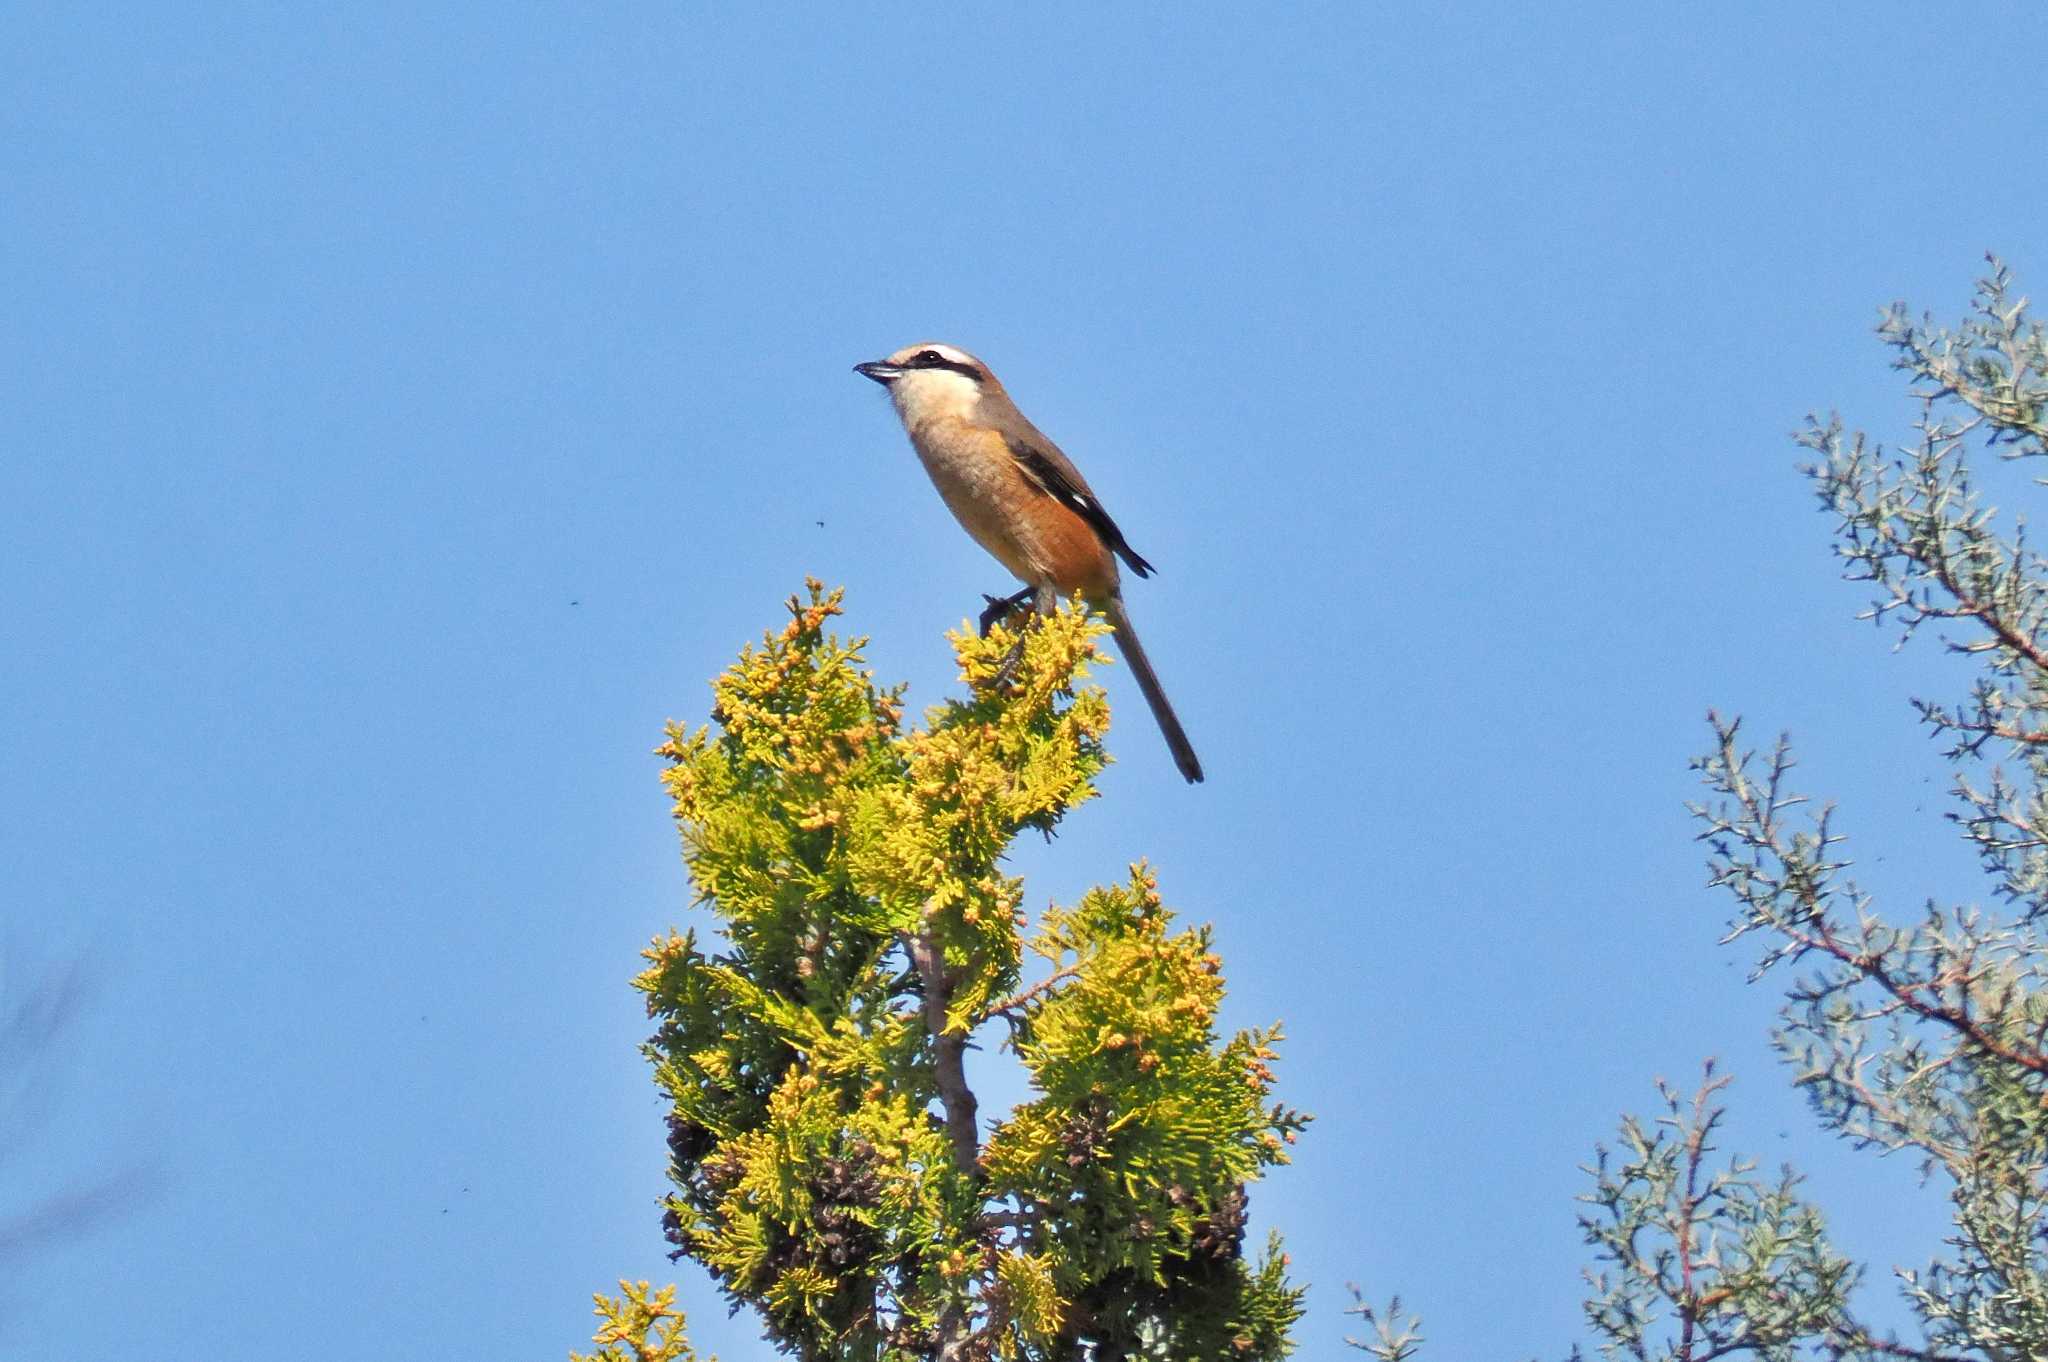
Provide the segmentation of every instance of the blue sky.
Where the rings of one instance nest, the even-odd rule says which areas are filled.
[[[357,6],[312,13],[258,5],[17,11],[0,57],[0,538],[0,913],[8,986],[85,956],[92,996],[10,1114],[0,1220],[59,1187],[126,1177],[136,1204],[89,1234],[39,1241],[0,1284],[0,1351],[94,1357],[113,1333],[149,1358],[555,1356],[588,1338],[588,1293],[621,1275],[680,1279],[697,1340],[733,1359],[766,1355],[693,1268],[663,1260],[661,1118],[636,1047],[648,1026],[625,982],[647,937],[693,916],[651,750],[665,719],[702,720],[710,677],[810,573],[843,586],[878,671],[929,703],[953,684],[942,638],[1003,576],[950,521],[857,362],[928,337],[976,350],[1082,467],[1157,576],[1128,598],[1211,777],[1183,787],[1120,669],[1106,679],[1121,718],[1103,799],[1016,861],[1033,903],[1066,900],[1148,856],[1171,903],[1218,928],[1236,1024],[1286,1020],[1282,1096],[1320,1119],[1252,1204],[1314,1287],[1301,1356],[1337,1355],[1346,1279],[1421,1310],[1437,1357],[1557,1355],[1579,1334],[1575,1166],[1652,1087],[1716,1053],[1738,1074],[1731,1142],[1806,1166],[1844,1244],[1884,1266],[1931,1252],[1942,1209],[1902,1165],[1855,1156],[1818,1136],[1762,1045],[1775,996],[1725,949],[1682,808],[1709,704],[1791,730],[1893,902],[1982,892],[1938,819],[1943,773],[1905,698],[1959,685],[1940,658],[1858,628],[1786,434],[1815,408],[1896,433],[1910,415],[1868,329],[1892,298],[1954,314],[1989,248],[2048,281],[2038,7],[1562,6],[720,10],[676,6]]]

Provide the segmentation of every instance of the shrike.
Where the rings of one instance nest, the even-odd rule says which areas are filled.
[[[1118,558],[1142,579],[1154,569],[1131,548],[1073,463],[1020,412],[990,369],[973,356],[948,345],[921,342],[854,369],[887,388],[916,453],[951,511],[973,538],[1026,586],[1007,599],[993,598],[983,626],[1005,609],[1032,598],[1039,610],[1049,612],[1058,598],[1078,592],[1111,621],[1118,645],[1156,719],[1181,774],[1191,783],[1203,780],[1202,767],[1144,651],[1121,598]]]

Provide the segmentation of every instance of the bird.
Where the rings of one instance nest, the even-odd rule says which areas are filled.
[[[919,342],[853,369],[886,389],[914,449],[945,503],[969,535],[1025,585],[1008,597],[989,596],[982,627],[1029,599],[1042,613],[1052,610],[1057,600],[1078,593],[1111,622],[1117,644],[1155,718],[1181,775],[1191,784],[1203,781],[1204,771],[1138,637],[1123,600],[1118,559],[1141,579],[1156,570],[1130,544],[1071,460],[1024,416],[988,365],[962,349],[937,342]]]

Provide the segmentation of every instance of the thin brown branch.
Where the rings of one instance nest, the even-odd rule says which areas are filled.
[[[1938,561],[1928,562],[1941,586],[1954,598],[1960,611],[1976,620],[1991,632],[2000,644],[2028,661],[2041,674],[2048,675],[2048,655],[2034,639],[2021,633],[1995,607],[1979,603],[1958,580],[1947,557],[1944,553]]]
[[[2048,745],[2048,730],[2021,729],[2005,725],[1989,724],[1960,723],[1955,726],[2017,744],[2032,745]]]
[[[928,931],[905,938],[905,946],[923,984],[923,1015],[934,1046],[934,1077],[958,1168],[966,1176],[978,1177],[979,1154],[977,1112],[979,1105],[964,1076],[964,1055],[968,1039],[966,1032],[948,1030],[947,1015],[954,981],[944,962],[942,948]]]
[[[1044,1207],[1035,1207],[1019,1210],[987,1211],[979,1217],[980,1225],[989,1230],[1012,1229],[1024,1231],[1036,1231],[1045,1224],[1047,1213]]]
[[[990,1006],[989,1011],[990,1016],[1006,1014],[1025,1007],[1061,983],[1078,976],[1082,968],[1080,962],[1057,970],[1046,978],[1023,989],[1011,996]]]
[[[1930,986],[1926,981],[1901,980],[1885,967],[1880,954],[1852,949],[1840,939],[1819,908],[1816,899],[1807,903],[1815,930],[1809,931],[1788,923],[1780,927],[1797,945],[1825,953],[1876,984],[1914,1016],[1950,1028],[1981,1051],[2036,1074],[2048,1075],[2048,1055],[2018,1050],[1985,1030],[1964,1005],[1955,1005],[1924,996]]]
[[[1862,1326],[1850,1324],[1841,1330],[1842,1341],[1850,1347],[1864,1350],[1899,1359],[1903,1362],[1979,1362],[1979,1360],[1956,1354],[1948,1354],[1877,1338]]]
[[[1803,913],[1796,922],[1776,913],[1774,926],[1800,950],[1819,950],[1874,983],[1914,1016],[1951,1029],[1982,1052],[2037,1074],[2048,1075],[2048,1055],[2017,1049],[1986,1030],[1963,1006],[1925,996],[1931,983],[1897,978],[1886,966],[1881,953],[1855,949],[1841,939],[1827,915],[1817,874],[1802,871],[1793,892]],[[1777,783],[1783,768],[1773,769],[1765,801],[1742,779],[1731,726],[1721,736],[1724,768],[1730,773],[1733,794],[1742,805],[1757,834],[1753,841],[1790,870],[1800,869],[1801,861],[1780,843],[1775,817]]]
[[[1708,1109],[1715,1093],[1727,1081],[1714,1079],[1712,1062],[1708,1063],[1693,1102],[1693,1117],[1685,1131],[1685,1184],[1677,1215],[1676,1238],[1681,1278],[1678,1304],[1681,1330],[1677,1356],[1685,1362],[1693,1362],[1694,1329],[1708,1305],[1696,1290],[1694,1223],[1701,1201],[1697,1183],[1712,1131],[1719,1118],[1719,1111]]]

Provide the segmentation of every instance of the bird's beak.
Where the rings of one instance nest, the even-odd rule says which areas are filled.
[[[855,365],[854,371],[886,387],[905,371],[902,367],[885,361],[871,361]]]

